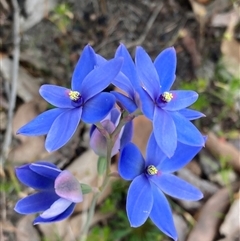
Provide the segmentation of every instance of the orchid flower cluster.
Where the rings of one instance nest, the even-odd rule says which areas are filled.
[[[203,197],[201,191],[172,173],[189,163],[205,144],[205,138],[191,122],[205,115],[188,107],[194,103],[199,96],[196,92],[188,90],[170,90],[175,80],[176,64],[176,50],[172,47],[168,48],[161,52],[153,62],[149,56],[142,47],[136,47],[135,62],[124,45],[120,44],[113,59],[107,60],[94,52],[93,48],[88,45],[84,48],[72,76],[71,89],[59,86],[49,85],[43,85],[40,89],[40,94],[47,102],[56,107],[44,112],[18,130],[18,134],[30,136],[46,135],[45,148],[50,152],[57,150],[66,144],[72,137],[81,121],[93,125],[90,129],[90,146],[99,157],[99,162],[104,160],[106,165],[98,165],[103,167],[104,179],[101,186],[96,188],[100,191],[94,193],[93,201],[89,209],[89,220],[94,212],[97,199],[106,186],[112,174],[110,169],[112,157],[119,152],[118,170],[119,176],[125,180],[131,181],[126,198],[126,211],[131,227],[138,227],[143,225],[148,218],[164,233],[173,239],[177,241],[177,234],[171,209],[165,194],[178,199],[196,201]],[[65,219],[71,215],[77,203],[84,201],[84,194],[92,191],[91,187],[81,183],[67,170],[61,170],[52,163],[45,161],[36,161],[16,168],[16,175],[22,183],[36,190],[36,192],[18,201],[15,207],[15,211],[22,214],[41,213],[34,220],[34,224],[55,222]],[[140,115],[145,115],[152,123],[152,132],[148,141],[145,158],[136,145],[131,142],[133,131],[133,119]],[[110,84],[114,85],[118,91],[103,92]],[[89,227],[89,221],[85,229],[85,236],[87,234]]]

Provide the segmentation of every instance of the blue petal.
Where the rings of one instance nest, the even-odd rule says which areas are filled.
[[[120,156],[118,167],[120,176],[124,179],[127,180],[131,180],[138,176],[139,175],[144,172],[145,164],[145,162],[140,151],[139,150],[133,143],[129,143],[125,145],[125,146],[122,150]]]
[[[200,199],[204,196],[203,195],[200,190],[183,180],[172,174],[169,174],[163,173],[159,175],[150,176],[149,180],[154,183],[165,193],[175,198],[176,198],[189,201],[195,201]]]
[[[41,86],[39,92],[42,97],[48,102],[53,105],[60,108],[74,108],[74,106],[72,105],[72,101],[69,97],[69,94],[70,90],[64,87],[59,86],[51,85],[46,84]]]
[[[89,132],[89,133],[90,139],[94,131],[97,127],[95,125],[91,125]]]
[[[98,67],[106,63],[107,61],[105,58],[98,54],[96,54],[97,65]]]
[[[103,92],[95,96],[86,102],[83,107],[82,118],[82,120],[86,123],[92,124],[100,121],[104,119],[113,107],[115,103],[115,98],[112,94]]]
[[[73,213],[74,209],[76,204],[74,203],[72,203],[64,212],[57,216],[53,218],[46,218],[46,219],[39,216],[35,219],[33,223],[34,225],[42,223],[48,223],[57,222],[67,218]]]
[[[140,88],[139,90],[138,88],[138,92],[140,100],[140,107],[143,113],[148,119],[153,120],[154,112],[155,105],[153,101],[148,94],[144,89]]]
[[[42,176],[33,171],[29,168],[30,164],[27,164],[16,168],[15,170],[17,178],[24,184],[35,189],[43,190],[44,189],[50,189],[54,187],[54,179],[50,179]]]
[[[175,123],[177,131],[177,137],[178,141],[191,146],[204,146],[205,142],[205,141],[202,135],[199,131],[190,121],[180,114],[176,112],[171,112],[171,115]]]
[[[112,84],[122,90],[131,97],[135,96],[134,95],[134,91],[131,83],[129,79],[121,72],[119,72],[119,73],[114,79],[112,82]]]
[[[61,172],[62,171],[57,168],[52,167],[44,165],[37,163],[32,163],[29,167],[31,170],[42,176],[50,179],[55,180],[57,177]]]
[[[176,52],[174,48],[172,47],[170,47],[161,52],[157,57],[154,62],[155,67],[157,71],[162,89],[162,92],[170,90],[171,87],[174,82],[175,78],[176,66],[177,61],[176,56]]]
[[[81,86],[84,79],[94,68],[97,63],[96,56],[95,52],[94,51],[91,46],[87,45],[83,50],[81,54],[81,56],[76,65],[73,73],[72,80],[72,90],[80,92]]]
[[[190,162],[193,158],[202,148],[202,146],[192,146],[186,145],[182,143],[179,142],[178,141],[176,150],[174,154],[170,159],[166,157],[163,160],[157,167],[160,170],[165,173],[169,173],[174,172],[180,169]]]
[[[186,108],[184,109],[182,109],[178,111],[179,113],[189,120],[195,120],[205,116],[204,114],[198,111]]]
[[[182,109],[187,107],[194,103],[197,99],[198,98],[198,94],[194,91],[182,90],[178,90],[180,91],[171,91],[169,92],[173,94],[173,99],[162,107],[162,109],[168,110],[170,111],[174,111]]]
[[[75,132],[77,128],[81,118],[82,109],[80,108],[77,108],[67,111],[59,116],[54,122],[51,128],[48,133],[45,144],[45,147],[49,152],[57,150],[68,142]]]
[[[169,114],[160,108],[156,107],[154,113],[153,126],[153,130],[156,141],[158,145],[165,154],[169,157],[173,156],[177,146],[177,136],[176,127],[172,118]]]
[[[130,185],[127,196],[127,200],[126,204],[127,214],[131,227],[138,227],[145,223],[146,219],[148,218],[152,208],[153,202],[153,198],[152,193],[151,186],[144,173],[134,179],[132,183]]]
[[[30,214],[40,212],[45,210],[49,208],[55,201],[59,199],[59,196],[55,194],[54,189],[52,190],[54,191],[46,191],[35,193],[24,198],[18,201],[14,209],[15,211],[21,214]]]
[[[28,136],[34,136],[43,135],[47,134],[51,127],[55,119],[61,114],[66,111],[66,109],[62,109],[56,108],[44,112],[36,117],[36,118],[32,120],[27,124],[20,128],[17,132],[17,134],[22,134]]]
[[[120,93],[115,91],[111,91],[111,92],[116,98],[116,100],[119,106],[125,109],[130,113],[134,112],[134,111],[138,108],[134,101],[128,97]]]
[[[173,221],[172,212],[169,204],[168,201],[164,195],[155,185],[150,185],[152,186],[152,190],[154,201],[153,205],[152,210],[149,216],[153,223],[164,233],[176,241],[177,241],[177,232]]]
[[[131,121],[127,123],[126,123],[124,127],[122,135],[120,139],[120,147],[121,149],[128,143],[132,140],[133,132],[133,122]]]
[[[166,158],[166,156],[163,152],[159,147],[157,143],[153,132],[152,132],[148,141],[147,147],[146,158],[146,166],[153,165],[156,167]]]
[[[135,58],[137,73],[141,83],[141,86],[146,90],[150,97],[154,100],[160,95],[161,89],[158,75],[156,70],[150,58],[143,48],[141,47],[137,47],[136,52],[136,58]]]
[[[123,60],[119,58],[120,59],[114,59],[109,61],[105,64],[95,69],[90,73],[89,73],[83,81],[81,87],[80,92],[85,102],[91,98],[92,97],[99,93],[107,87],[113,80],[118,74],[121,68]]]
[[[113,108],[110,113],[110,119],[115,125],[116,126],[118,124],[121,113],[120,112],[117,108]]]
[[[140,86],[140,82],[138,78],[135,65],[131,56],[126,48],[123,44],[122,45],[121,43],[116,52],[115,57],[123,57],[124,59],[123,65],[121,71],[124,74],[128,77],[132,84],[131,86],[135,89],[139,88]]]

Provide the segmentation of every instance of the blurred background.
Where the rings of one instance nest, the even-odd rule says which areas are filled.
[[[189,165],[179,171],[177,175],[197,186],[204,194],[204,199],[198,202],[186,202],[169,198],[173,211],[174,219],[179,235],[179,241],[237,241],[240,237],[240,197],[239,193],[240,153],[240,26],[239,16],[240,10],[240,1],[236,0],[111,0],[0,0],[0,17],[1,27],[0,31],[1,51],[0,127],[1,165],[0,173],[1,185],[0,210],[1,241],[78,241],[82,226],[86,218],[86,211],[91,200],[91,194],[86,195],[83,203],[79,204],[71,218],[55,224],[31,226],[35,215],[23,216],[15,213],[13,209],[17,200],[33,192],[19,183],[14,174],[14,167],[38,160],[47,160],[54,163],[60,168],[70,170],[83,183],[97,186],[96,167],[97,157],[89,148],[89,126],[82,123],[69,143],[58,151],[49,154],[44,148],[45,137],[28,137],[15,134],[17,129],[28,122],[40,113],[52,107],[40,97],[38,91],[40,86],[46,83],[69,87],[73,70],[84,46],[89,43],[100,54],[107,58],[112,58],[119,43],[125,43],[133,57],[136,45],[142,45],[153,59],[166,47],[174,46],[177,53],[177,78],[173,89],[189,89],[197,91],[200,95],[198,101],[191,107],[204,113],[206,117],[198,120],[194,123],[208,138],[206,146]],[[125,211],[126,194],[129,183],[113,177],[108,187],[98,204],[96,212],[87,241],[170,241],[149,220],[140,228],[130,228]],[[147,140],[151,131],[151,123],[143,117],[138,117],[134,124],[135,131],[133,140],[141,149],[144,155]],[[112,169],[117,171],[117,156],[112,161]]]

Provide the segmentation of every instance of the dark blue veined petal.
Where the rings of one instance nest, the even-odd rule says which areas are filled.
[[[84,79],[94,68],[97,63],[96,56],[94,51],[91,46],[87,45],[83,50],[81,54],[80,58],[77,63],[74,70],[72,77],[72,90],[80,92],[81,86]]]
[[[53,179],[47,178],[40,175],[30,169],[29,166],[32,164],[28,164],[18,167],[15,169],[16,175],[20,182],[21,182],[27,186],[32,187],[32,188],[41,190],[46,189],[50,189],[54,188],[54,182],[55,178]]]
[[[45,219],[40,216],[37,217],[33,222],[34,225],[42,223],[51,223],[60,221],[69,217],[73,212],[76,204],[74,203],[72,203],[64,212],[57,216],[52,218],[47,218]]]
[[[122,65],[123,59],[119,58],[120,59],[113,59],[95,69],[90,73],[89,73],[83,81],[81,87],[80,92],[83,98],[84,102],[85,102],[94,96],[99,93],[107,87],[119,73]]]
[[[171,112],[171,115],[175,123],[177,132],[177,137],[178,141],[188,145],[195,146],[204,146],[205,142],[204,138],[197,128],[193,125],[190,121],[180,114],[176,112]]]
[[[153,63],[148,55],[142,47],[137,47],[136,52],[135,63],[136,61],[136,68],[137,72],[142,88],[144,88],[151,98],[154,100],[160,95],[161,89],[158,75]]]
[[[198,111],[186,108],[184,109],[182,109],[178,111],[179,113],[189,120],[195,120],[205,116],[204,114]]]
[[[153,165],[156,167],[159,166],[160,163],[167,158],[165,154],[163,152],[159,147],[157,143],[153,132],[152,132],[149,138],[147,146],[146,157],[146,166]]]
[[[183,90],[180,90],[176,91],[170,91],[171,94],[172,92],[173,98],[173,99],[161,108],[166,110],[173,111],[180,110],[189,106],[194,103],[197,99],[198,98],[198,94],[194,91]]]
[[[59,86],[51,85],[46,84],[41,86],[39,92],[42,97],[48,102],[53,105],[60,108],[74,108],[74,107],[70,98],[69,99],[69,94],[70,90],[64,87]]]
[[[65,112],[58,117],[54,122],[51,128],[48,133],[45,144],[45,147],[49,152],[57,150],[68,142],[75,132],[77,128],[81,118],[82,110],[81,108],[76,108]]]
[[[14,209],[15,211],[21,214],[30,214],[40,212],[45,210],[49,208],[55,201],[59,199],[59,196],[55,194],[54,189],[52,190],[54,191],[44,191],[32,194],[18,201]]]
[[[40,215],[40,217],[45,219],[54,218],[62,213],[66,210],[67,210],[70,205],[72,204],[72,202],[68,200],[63,198],[60,198],[54,202],[51,206]]]
[[[131,227],[138,227],[145,223],[151,211],[153,203],[153,199],[151,187],[149,182],[144,174],[142,174],[134,179],[130,185],[129,190],[128,188],[127,200],[126,204],[127,214]]]
[[[36,118],[32,120],[28,123],[22,127],[17,131],[17,134],[22,134],[28,136],[34,136],[43,135],[47,134],[56,118],[61,114],[67,110],[68,109],[62,109],[56,108],[44,112],[36,117]]]
[[[122,132],[120,140],[120,147],[121,149],[128,143],[132,140],[133,132],[133,123],[132,121],[128,121],[130,122],[126,123]]]
[[[144,89],[140,88],[139,90],[138,88],[138,92],[140,101],[140,107],[143,113],[148,119],[153,120],[155,104],[153,100],[152,100],[148,94]]]
[[[139,175],[144,172],[145,166],[145,162],[140,151],[139,150],[133,143],[129,143],[125,145],[121,152],[118,167],[120,176],[124,179],[127,180],[131,180],[138,176]]]
[[[173,156],[177,146],[177,136],[176,127],[171,115],[160,108],[156,107],[154,113],[153,126],[153,130],[156,141],[158,145],[165,154],[169,157]]]
[[[203,195],[200,190],[183,180],[172,174],[163,173],[159,175],[150,176],[149,180],[154,183],[165,193],[175,198],[176,198],[189,201],[195,201],[200,199],[204,196]]]
[[[158,74],[162,90],[162,92],[167,91],[169,91],[174,82],[175,78],[176,67],[177,61],[176,56],[176,52],[173,46],[162,51],[157,57],[154,62],[155,67]]]
[[[115,98],[112,94],[103,92],[97,95],[90,99],[84,104],[83,109],[82,116],[82,120],[86,123],[92,124],[100,121],[104,119],[111,110],[113,107],[115,103]]]
[[[116,98],[116,102],[117,100],[118,105],[125,109],[130,113],[134,112],[138,107],[137,106],[135,102],[130,98],[120,93],[115,91],[111,91],[111,92]]]
[[[125,46],[122,44],[120,44],[120,45],[116,51],[115,57],[123,57],[124,59],[123,65],[121,71],[122,73],[126,75],[132,84],[131,86],[136,90],[137,89],[140,87],[140,82],[138,78],[135,65],[132,58],[129,53]],[[133,97],[132,95],[131,97]]]
[[[202,146],[190,146],[179,142],[178,141],[176,150],[173,156],[169,159],[170,158],[166,158],[156,167],[160,170],[165,173],[169,173],[174,172],[180,169],[190,162],[193,158],[202,148]]]
[[[162,192],[153,184],[152,185],[152,190],[154,202],[153,205],[152,210],[149,217],[152,221],[161,231],[174,240],[177,241],[177,232],[173,221],[172,212],[169,204],[168,201]]]
[[[44,177],[46,177],[50,179],[55,180],[57,176],[61,173],[61,170],[57,169],[59,168],[52,167],[45,165],[44,165],[37,163],[32,163],[29,167],[31,170]]]

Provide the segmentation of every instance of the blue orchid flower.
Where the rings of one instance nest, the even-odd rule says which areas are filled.
[[[53,164],[42,161],[38,162],[24,165],[16,168],[16,176],[23,184],[39,191],[26,197],[18,201],[14,209],[17,212],[21,214],[27,214],[42,213],[32,222],[35,224],[44,223],[48,223],[60,221],[70,216],[72,213],[76,204],[77,203],[82,202],[83,198],[82,192],[80,184],[74,176],[70,172],[66,170],[62,171]]]
[[[172,174],[187,164],[201,150],[202,146],[188,146],[182,143],[178,142],[176,150],[174,154],[171,158],[167,157],[157,145],[155,138],[153,133],[150,137],[147,148],[146,161],[137,147],[133,143],[128,143],[121,152],[119,163],[119,173],[122,178],[129,181],[132,181],[128,190],[126,205],[127,216],[132,227],[138,227],[145,223],[148,217],[149,217],[156,226],[164,233],[175,240],[177,240],[177,234],[173,220],[170,206],[164,194],[164,193],[175,198],[191,201],[200,200],[203,196],[200,190],[183,180]]]
[[[41,114],[24,126],[19,129],[17,133],[30,136],[43,135],[47,134],[45,145],[46,148],[49,152],[54,151],[66,144],[73,135],[76,130],[80,120],[92,124],[98,122],[104,118],[114,106],[115,102],[115,97],[109,93],[99,93],[107,87],[118,74],[121,68],[123,60],[120,58],[111,60],[98,67],[97,64],[97,58],[93,49],[88,44],[84,49],[80,58],[74,70],[72,78],[71,89],[52,85],[43,85],[40,89],[40,95],[51,104],[57,107]]]
[[[178,141],[188,145],[197,146],[204,146],[204,140],[201,134],[198,130],[189,120],[201,117],[201,114],[186,108],[192,104],[197,100],[198,96],[197,92],[186,90],[179,90],[171,91],[170,89],[173,84],[175,79],[176,63],[176,53],[173,47],[166,49],[159,54],[153,63],[148,55],[142,47],[137,47],[136,52],[135,61],[137,73],[140,80],[142,89],[139,93],[140,95],[143,114],[153,122],[153,129],[154,135],[159,146],[168,157],[172,157],[177,147]]]
[[[134,112],[134,111],[140,107],[140,103],[141,103],[139,95],[139,93],[137,92],[141,91],[141,87],[140,82],[138,78],[135,65],[131,56],[126,48],[123,44],[120,44],[120,45],[116,51],[115,56],[115,58],[123,57],[124,61],[121,70],[122,75],[118,77],[120,78],[115,80],[111,83],[123,91],[125,94],[120,93],[116,91],[112,91],[111,93],[115,96],[118,104],[125,109],[130,113]]]
[[[95,125],[93,125],[90,130],[90,146],[97,155],[102,157],[106,157],[107,153],[107,141],[103,134],[99,131]],[[129,121],[123,126],[114,143],[114,145],[112,149],[111,156],[112,156],[116,155],[123,146],[130,142],[132,138],[133,132],[133,125],[132,121]],[[101,124],[106,131],[110,134],[115,130],[119,122],[121,114],[119,110],[115,108],[114,107],[104,120],[101,121]]]

